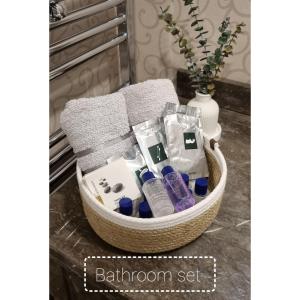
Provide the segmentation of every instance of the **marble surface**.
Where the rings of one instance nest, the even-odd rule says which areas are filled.
[[[216,290],[212,293],[195,294],[187,293],[174,294],[150,293],[145,294],[137,293],[92,294],[84,292],[83,285],[83,261],[85,257],[92,255],[124,255],[128,254],[109,245],[100,239],[91,229],[83,212],[76,179],[73,178],[59,190],[50,197],[50,221],[51,293],[59,295],[59,299],[139,299],[143,298],[148,299],[226,299],[234,300],[250,299],[250,116],[222,109],[220,113],[220,121],[223,131],[220,145],[228,166],[228,180],[221,208],[214,222],[201,237],[183,248],[169,252],[168,255],[210,255],[215,257],[217,261],[217,273]],[[170,261],[161,262],[153,261],[153,264],[163,264],[166,268],[170,267]],[[141,261],[144,270],[151,269],[151,264]],[[181,262],[183,268],[188,268],[192,261]],[[125,267],[134,269],[135,263],[128,263]],[[111,261],[105,261],[102,268],[109,267]],[[107,285],[103,288],[120,288],[117,286]],[[67,289],[62,287],[62,282],[68,285]],[[139,288],[137,284],[134,288]]]

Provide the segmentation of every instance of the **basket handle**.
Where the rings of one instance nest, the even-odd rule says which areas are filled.
[[[210,148],[213,150],[215,150],[215,144],[219,144],[218,143],[215,139],[211,138],[213,139],[210,139],[209,144],[210,142]]]

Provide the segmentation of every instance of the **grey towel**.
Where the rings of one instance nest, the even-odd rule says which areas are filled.
[[[157,79],[155,80],[148,80],[144,82],[122,88],[120,91],[124,96],[126,100],[129,122],[129,124],[133,126],[148,120],[156,118],[161,116],[164,109],[166,103],[169,102],[179,104],[179,100],[174,87],[172,81],[168,79]]]
[[[69,142],[78,158],[79,165],[83,171],[102,164],[109,156],[114,155],[109,151],[102,151],[105,144],[111,141],[117,141],[120,137],[120,149],[123,147],[123,143],[128,144],[121,137],[126,136],[130,131],[126,106],[126,102],[122,93],[118,92],[112,94],[90,98],[83,98],[69,101],[66,105],[64,110],[61,114],[60,120],[61,126],[67,137]],[[93,155],[94,152],[99,153]]]

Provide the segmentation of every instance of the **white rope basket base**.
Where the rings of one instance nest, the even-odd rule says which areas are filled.
[[[226,183],[227,173],[227,166],[223,155],[219,148],[219,145],[216,143],[212,146],[213,150],[206,146],[206,154],[208,162],[210,175],[209,178],[209,187],[211,192],[204,200],[190,208],[174,214],[162,217],[146,219],[126,216],[107,208],[94,197],[83,183],[81,171],[77,164],[77,177],[84,210],[89,223],[98,236],[110,244],[116,247],[127,251],[139,253],[157,253],[175,249],[185,245],[200,236],[212,222],[216,216],[221,203]]]

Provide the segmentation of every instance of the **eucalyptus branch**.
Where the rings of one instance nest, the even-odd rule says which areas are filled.
[[[242,23],[236,25],[235,31],[232,33],[231,32],[228,41],[224,44],[220,50],[222,51],[221,59],[221,63],[220,63],[218,68],[215,69],[215,78],[219,77],[218,76],[218,73],[221,72],[220,66],[221,67],[223,67],[225,63],[224,64],[224,59],[230,55],[233,55],[233,48],[232,43],[235,43],[237,39],[239,34],[242,33],[242,27],[246,26],[246,24]]]
[[[193,20],[191,24],[191,27],[193,27],[195,32],[197,33],[197,35],[194,40],[198,40],[199,46],[196,47],[199,48],[204,48],[204,51],[202,51],[203,55],[204,53],[206,57],[200,60],[204,60],[207,59],[209,51],[207,49],[207,38],[203,37],[208,33],[208,31],[204,31],[204,28],[203,23],[204,19],[198,19],[199,11],[199,6],[194,4],[194,0],[183,0],[185,6],[189,6],[190,8],[188,14],[189,15],[191,16]]]
[[[218,29],[220,35],[217,42],[218,46],[214,52],[207,51],[207,38],[203,37],[207,33],[202,25],[203,20],[198,18],[199,6],[194,4],[194,0],[183,0],[185,6],[189,6],[189,10],[188,14],[192,19],[191,27],[199,34],[195,38],[199,44],[198,48],[203,48],[205,51],[201,51],[206,57],[200,58],[200,62],[205,61],[202,67],[195,62],[195,53],[192,45],[189,45],[183,30],[177,25],[173,18],[172,14],[168,12],[170,5],[165,9],[161,9],[161,13],[159,16],[166,24],[165,30],[173,35],[176,39],[175,43],[178,43],[180,50],[180,54],[183,54],[186,61],[190,77],[192,81],[192,85],[199,92],[213,95],[215,91],[215,86],[214,81],[218,76],[225,63],[224,61],[226,57],[233,54],[232,50],[233,48],[233,43],[235,43],[245,24],[241,23],[237,25],[233,34],[230,28],[230,18],[225,18]]]
[[[183,54],[187,64],[188,69],[189,73],[190,71],[191,77],[196,77],[199,71],[199,69],[197,65],[194,61],[195,54],[192,48],[188,46],[188,42],[182,29],[177,26],[176,27],[176,23],[173,19],[173,18],[172,14],[168,13],[169,7],[169,5],[166,9],[162,9],[160,6],[161,12],[159,18],[165,21],[166,25],[165,31],[166,29],[166,31],[171,33],[175,38],[176,36],[176,44],[178,41],[178,43],[180,50],[180,54]]]

